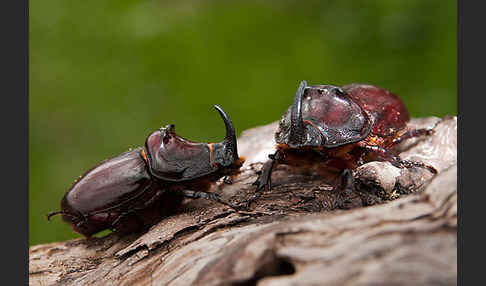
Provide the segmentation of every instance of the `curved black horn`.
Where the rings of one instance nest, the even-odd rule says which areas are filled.
[[[219,113],[223,120],[225,124],[226,131],[226,135],[223,141],[223,144],[228,148],[225,150],[229,150],[232,152],[232,156],[234,160],[238,160],[237,144],[236,135],[234,127],[231,120],[223,110],[222,108],[217,105],[214,105],[214,107]]]
[[[50,212],[50,213],[45,216],[47,216],[47,220],[50,220],[51,217],[57,215],[57,214],[61,214],[65,213],[61,210],[62,211],[58,211]]]
[[[296,144],[301,143],[304,133],[305,129],[302,117],[302,100],[304,93],[304,91],[307,86],[307,83],[304,79],[300,84],[297,90],[295,98],[291,108],[291,122],[289,138],[289,142]]]

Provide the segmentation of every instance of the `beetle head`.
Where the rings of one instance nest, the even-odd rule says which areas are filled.
[[[225,124],[226,130],[226,135],[223,141],[218,143],[202,143],[192,142],[179,136],[175,132],[175,126],[171,124],[153,132],[147,137],[143,153],[149,167],[149,171],[156,177],[168,181],[184,181],[198,178],[222,169],[238,169],[244,161],[238,157],[236,137],[235,130],[230,119],[226,114],[219,106],[215,105],[215,109],[219,112]]]
[[[218,105],[214,105],[215,109],[218,111],[224,122],[226,131],[226,135],[223,141],[219,143],[212,144],[213,152],[213,162],[221,166],[226,167],[230,166],[239,159],[237,148],[237,142],[235,130],[233,125],[230,119],[227,115]]]
[[[291,148],[312,147],[333,147],[361,140],[369,134],[371,124],[367,116],[362,109],[344,90],[339,87],[328,85],[307,86],[307,81],[302,81],[299,86],[292,105],[282,117],[279,123],[279,127],[275,135],[276,142],[286,144]]]
[[[298,88],[292,105],[283,116],[280,122],[276,135],[276,139],[277,143],[283,143],[292,148],[297,148],[307,146],[320,146],[323,142],[324,139],[316,129],[304,123],[302,110],[303,106],[303,98],[308,88],[306,80],[303,80],[300,84]]]

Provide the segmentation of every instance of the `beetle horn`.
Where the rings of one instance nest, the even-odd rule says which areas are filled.
[[[297,90],[295,98],[291,108],[291,122],[289,138],[289,142],[296,144],[300,144],[304,135],[304,131],[305,129],[302,116],[302,102],[304,91],[307,86],[307,83],[304,79],[300,84]]]
[[[223,120],[225,124],[226,131],[226,135],[222,143],[225,147],[226,152],[231,152],[231,157],[235,160],[239,159],[238,158],[237,145],[236,135],[234,127],[231,120],[223,110],[222,108],[217,105],[214,105],[214,107],[219,113]]]

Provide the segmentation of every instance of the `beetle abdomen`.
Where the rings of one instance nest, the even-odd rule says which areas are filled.
[[[104,161],[85,173],[70,189],[65,196],[67,204],[75,210],[83,214],[92,212],[110,206],[116,205],[127,199],[132,198],[151,185],[152,181],[150,176],[147,171],[146,165],[140,154],[142,148],[137,148]]]
[[[142,204],[153,196],[158,188],[157,183],[153,181],[147,171],[146,163],[142,158],[140,153],[143,148],[136,148],[104,161],[100,163],[88,171],[76,181],[65,195],[61,202],[62,214],[63,220],[71,224],[74,230],[84,235],[89,236],[102,230],[111,227],[114,222],[133,205]]]
[[[348,93],[353,100],[360,105],[362,109],[370,115],[374,121],[372,131],[374,134],[382,136],[387,136],[394,135],[399,130],[405,127],[410,118],[409,119],[409,114],[404,104],[398,96],[391,92],[375,86],[366,84],[359,84],[353,83],[343,87],[343,90]]]

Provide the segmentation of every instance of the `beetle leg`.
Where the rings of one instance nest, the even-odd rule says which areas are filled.
[[[144,225],[144,223],[142,219],[137,215],[137,211],[140,210],[144,209],[148,207],[153,204],[156,200],[163,192],[159,190],[158,190],[155,195],[146,202],[145,201],[142,207],[137,207],[130,209],[127,211],[121,213],[112,223],[110,229],[115,229],[116,231],[116,224],[124,217],[130,214],[134,214],[135,219],[136,219],[139,224],[140,225]]]
[[[271,189],[271,174],[273,170],[275,164],[275,160],[272,159],[265,162],[262,168],[261,173],[257,180],[251,185],[257,185],[257,192],[259,192],[265,189],[265,188],[270,189]]]
[[[232,181],[230,177],[229,176],[225,176],[223,179],[223,181],[226,185],[227,184],[231,185],[232,183]]]
[[[407,139],[417,137],[429,135],[433,134],[435,127],[443,120],[438,120],[433,126],[429,128],[415,129],[409,130],[393,139],[392,143],[389,145],[392,146],[398,144],[402,142]]]
[[[353,193],[354,189],[355,181],[351,170],[349,169],[345,169],[341,174],[341,192],[338,198],[337,202],[338,208],[343,209],[348,209],[350,208],[349,204],[353,202],[350,198]]]
[[[415,167],[424,168],[428,170],[434,174],[437,174],[438,172],[434,167],[421,162],[419,162],[408,160],[401,160],[399,163],[401,167],[408,168]]]
[[[116,231],[116,225],[121,219],[122,218],[129,214],[133,212],[134,214],[134,211],[133,210],[129,210],[129,211],[121,213],[112,223],[110,228],[111,230],[115,229]]]
[[[184,197],[191,198],[195,199],[202,198],[215,201],[222,204],[232,208],[233,209],[238,210],[238,207],[232,204],[221,199],[221,198],[218,194],[214,193],[210,193],[199,191],[185,190],[181,190],[183,191],[179,191]]]
[[[89,214],[85,214],[87,215],[82,215],[82,217],[83,219],[79,221],[76,225],[77,229],[78,228],[82,225],[87,222]]]
[[[417,137],[434,134],[432,133],[434,132],[433,128],[431,129],[417,129],[409,130],[404,133],[393,139],[392,143],[389,145],[392,146],[398,144],[402,142],[407,139]]]
[[[280,153],[278,149],[274,154],[272,154],[268,155],[269,159],[271,159],[266,162],[265,162],[262,168],[261,174],[257,180],[253,183],[253,185],[257,185],[257,192],[265,190],[265,189],[270,190],[271,188],[271,175],[273,171],[273,170],[280,159]]]
[[[144,209],[154,204],[161,196],[161,195],[165,192],[161,190],[157,190],[155,194],[141,206],[133,208],[127,211],[123,212],[112,222],[111,227],[112,228],[114,228],[117,223],[125,216],[132,213],[135,214],[136,219],[138,220],[140,224],[143,224],[143,221],[136,215],[136,211]]]
[[[262,195],[264,190],[269,190],[272,188],[271,181],[271,175],[278,162],[280,158],[280,153],[278,150],[273,154],[269,154],[269,160],[264,163],[261,173],[257,180],[252,184],[257,186],[255,195],[247,201],[247,207],[249,207],[251,203],[258,199]]]
[[[137,208],[135,209],[131,209],[125,212],[123,212],[114,220],[109,228],[109,229],[113,231],[113,230],[117,231],[116,224],[124,217],[130,214],[134,214],[134,217],[137,222],[139,226],[138,227],[142,226],[145,227],[146,227],[143,220],[137,215],[136,211],[139,210],[144,209],[142,208]]]
[[[156,202],[161,196],[165,191],[158,189],[156,192],[150,199],[143,203],[143,207],[134,208],[134,210],[139,210],[150,206]]]
[[[252,185],[256,185],[257,186],[255,194],[249,199],[248,200],[246,204],[248,209],[252,202],[256,200],[263,194],[264,190],[270,190],[271,188],[271,174],[275,165],[275,160],[271,159],[267,161],[263,165],[261,174],[258,178]]]
[[[364,145],[363,147],[368,150],[379,156],[393,165],[398,168],[408,168],[415,167],[424,168],[437,175],[437,170],[433,167],[421,162],[419,162],[408,160],[403,160],[398,156],[390,152],[386,149],[375,145]]]

